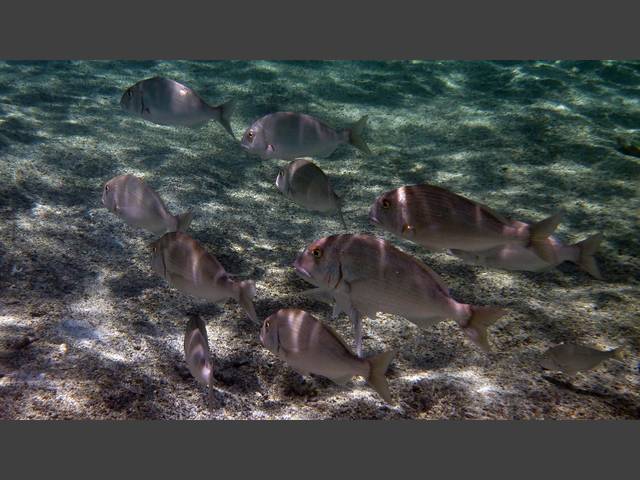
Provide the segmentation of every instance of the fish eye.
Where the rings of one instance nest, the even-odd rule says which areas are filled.
[[[320,258],[322,256],[322,252],[321,249],[317,248],[316,248],[312,250],[312,255],[316,258]]]
[[[105,191],[108,192],[109,192],[110,188],[109,185],[106,185],[105,187]]]
[[[382,202],[382,207],[383,209],[387,209],[390,208],[391,204],[391,202],[389,200],[385,199]]]
[[[265,328],[268,329],[270,328],[270,320],[267,320],[265,324]]]
[[[251,130],[249,130],[247,134],[247,137],[249,141],[252,141],[255,135],[253,131]]]
[[[152,253],[156,253],[157,251],[157,247],[153,246],[155,247],[152,247]]]
[[[127,90],[127,93],[128,97],[131,97],[132,93],[131,90]]]

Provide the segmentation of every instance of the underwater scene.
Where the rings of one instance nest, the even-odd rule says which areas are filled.
[[[640,61],[0,61],[0,419],[640,419]]]

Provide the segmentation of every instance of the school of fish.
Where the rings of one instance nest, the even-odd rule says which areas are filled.
[[[258,119],[247,128],[238,144],[251,156],[288,161],[275,178],[275,187],[285,198],[308,210],[335,214],[343,231],[308,243],[299,253],[291,265],[299,276],[314,287],[299,294],[316,295],[333,303],[333,319],[344,313],[353,326],[353,348],[327,323],[302,310],[283,307],[261,321],[252,303],[257,292],[254,280],[235,280],[208,249],[187,233],[193,216],[190,210],[177,215],[170,214],[159,194],[142,179],[132,175],[119,175],[104,183],[101,203],[130,226],[148,231],[156,237],[150,247],[150,270],[165,280],[167,285],[187,295],[218,303],[230,297],[238,303],[252,322],[260,326],[259,340],[266,349],[301,375],[318,374],[342,386],[355,377],[362,377],[384,402],[395,403],[385,374],[395,355],[391,350],[364,356],[362,320],[375,321],[378,312],[395,315],[425,329],[441,321],[454,320],[470,343],[484,352],[491,351],[489,329],[496,322],[509,319],[509,310],[497,305],[474,305],[453,296],[443,279],[432,268],[381,237],[349,232],[342,211],[344,199],[334,191],[330,179],[312,159],[329,157],[340,145],[351,145],[367,156],[372,154],[363,137],[367,116],[340,130],[302,112],[275,112]],[[570,246],[553,235],[562,218],[560,211],[534,223],[511,219],[483,204],[434,184],[404,185],[374,197],[367,217],[374,226],[432,251],[445,251],[466,263],[496,269],[537,272],[553,268],[566,261],[574,263],[596,279],[603,280],[594,256],[603,238],[600,232]],[[212,108],[193,89],[165,77],[155,77],[137,82],[125,91],[120,102],[123,111],[153,123],[194,128],[215,120],[233,137],[229,120],[236,104],[232,99]],[[623,359],[622,347],[607,351],[576,344],[560,344],[540,355],[539,367],[572,375],[595,367],[609,358]],[[193,315],[186,325],[184,341],[185,362],[191,375],[212,392],[215,366],[204,321]]]

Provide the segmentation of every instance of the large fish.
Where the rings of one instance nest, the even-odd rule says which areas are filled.
[[[264,321],[260,335],[260,340],[265,347],[288,364],[301,375],[316,374],[326,377],[338,384],[344,384],[354,376],[364,377],[367,381],[388,404],[392,402],[385,374],[394,353],[389,351],[367,359],[357,357],[334,330],[303,310],[293,309],[282,309],[270,316]]]
[[[286,197],[308,209],[323,212],[332,212],[337,211],[342,225],[346,230],[346,225],[342,214],[341,201],[332,188],[326,175],[319,167],[309,160],[305,159],[296,159],[281,170],[276,179],[276,186]]]
[[[385,193],[378,197],[368,213],[371,222],[396,235],[434,250],[447,249],[455,249],[472,252],[481,251],[508,244],[516,244],[530,247],[540,258],[551,263],[555,261],[553,249],[546,240],[560,223],[560,213],[531,225],[520,222],[516,224],[481,204],[434,185],[423,184],[403,187]]]
[[[548,237],[547,241],[554,253],[555,262],[547,262],[534,253],[530,247],[514,244],[499,246],[485,251],[473,252],[466,252],[461,250],[451,249],[450,252],[461,259],[466,263],[488,267],[509,270],[538,272],[552,268],[566,261],[575,263],[595,278],[602,279],[599,269],[595,261],[594,255],[602,239],[602,234],[597,234],[573,245],[566,245],[553,236]]]
[[[152,254],[152,267],[155,272],[166,280],[170,285],[186,294],[216,302],[229,298],[232,298],[239,302],[248,315],[254,322],[259,323],[252,300],[255,295],[255,285],[253,281],[249,280],[237,282],[230,277],[218,260],[204,249],[201,244],[188,235],[181,232],[172,232],[165,235],[151,244]]]
[[[158,76],[140,81],[127,89],[121,99],[120,104],[123,110],[156,124],[174,126],[196,127],[204,124],[213,119],[219,122],[231,136],[234,136],[229,121],[236,103],[232,100],[214,107],[202,100],[194,90],[171,79]]]
[[[332,154],[340,144],[351,144],[367,154],[371,153],[362,136],[362,132],[366,124],[367,116],[363,117],[349,128],[342,130],[336,130],[310,115],[292,112],[278,112],[264,116],[253,123],[246,131],[241,141],[241,146],[249,152],[264,159],[274,158],[288,160],[292,160],[299,157],[325,158]]]
[[[158,194],[142,180],[132,175],[121,175],[113,178],[104,185],[102,196],[102,202],[105,207],[122,219],[129,225],[145,229],[156,235],[161,235],[168,232],[179,231],[186,231],[192,221],[192,212],[186,212],[175,216],[169,213],[164,203]]]
[[[622,361],[623,356],[623,352],[620,347],[609,351],[603,351],[582,345],[572,344],[561,344],[547,350],[542,356],[540,364],[545,369],[554,371],[559,370],[569,375],[574,375],[581,371],[590,370],[609,358],[615,358]]]
[[[377,312],[391,313],[403,317],[419,326],[424,328],[446,319],[454,319],[469,339],[485,351],[490,351],[486,328],[506,313],[503,309],[492,307],[483,307],[461,303],[452,298],[443,280],[431,269],[413,257],[401,251],[385,240],[367,235],[342,234],[323,238],[312,243],[300,253],[294,263],[294,267],[300,276],[317,287],[317,293],[331,296],[335,300],[334,315],[345,312],[353,321],[356,350],[360,357],[362,349],[361,320],[363,316],[374,318]]]
[[[199,382],[211,388],[212,387],[213,367],[209,347],[208,338],[204,321],[199,316],[193,316],[187,324],[184,341],[185,360],[188,368],[193,377]]]

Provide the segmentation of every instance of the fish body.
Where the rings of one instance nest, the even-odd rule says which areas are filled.
[[[173,287],[189,295],[214,302],[218,302],[228,298],[232,298],[239,302],[254,322],[259,323],[252,300],[255,295],[255,283],[250,280],[237,282],[230,277],[217,259],[203,248],[201,244],[187,234],[180,232],[170,232],[151,244],[152,254],[152,269]]]
[[[145,229],[156,235],[161,235],[168,232],[185,231],[190,225],[192,218],[192,213],[188,212],[175,216],[169,213],[161,197],[141,179],[132,175],[121,175],[113,178],[104,185],[102,196],[102,202],[104,206],[131,226]]]
[[[277,158],[287,160],[292,160],[299,157],[325,158],[332,154],[339,145],[349,143],[355,146],[366,153],[370,152],[361,135],[366,123],[366,116],[351,127],[343,130],[336,130],[314,117],[305,114],[293,112],[276,112],[265,116],[254,122],[246,131],[241,141],[241,146],[250,153],[258,156],[263,159]]]
[[[538,272],[553,268],[566,261],[571,262],[579,266],[596,278],[603,279],[593,256],[602,240],[602,234],[597,234],[580,242],[570,245],[565,244],[553,236],[548,237],[547,241],[554,254],[554,262],[548,262],[539,257],[530,247],[514,244],[499,246],[485,251],[469,252],[453,249],[449,252],[466,262],[465,263],[493,268],[518,271],[527,271]]]
[[[121,98],[120,104],[122,109],[131,114],[160,125],[195,127],[203,125],[213,119],[217,121],[233,136],[229,121],[235,104],[231,101],[215,107],[208,104],[192,89],[171,79],[158,76],[140,81],[127,89]]]
[[[608,351],[603,351],[582,345],[572,344],[561,344],[547,350],[542,356],[540,363],[542,367],[548,370],[559,370],[569,375],[574,375],[579,372],[590,370],[606,360],[612,358],[622,359],[622,349],[618,348]]]
[[[210,354],[206,326],[200,317],[192,317],[188,322],[185,334],[184,343],[185,360],[190,372],[197,381],[205,385],[210,386],[212,381],[213,367]]]
[[[355,376],[364,377],[386,402],[391,401],[388,385],[384,375],[393,356],[393,352],[387,352],[369,359],[363,359],[356,356],[337,333],[305,311],[296,309],[282,309],[270,316],[264,321],[260,336],[262,344],[302,375],[314,374],[324,376],[339,384],[343,384]]]
[[[376,199],[369,212],[369,221],[392,233],[432,250],[455,249],[470,252],[482,251],[509,244],[531,246],[533,251],[544,260],[552,261],[554,253],[546,241],[556,228],[560,220],[559,214],[532,225],[521,222],[512,222],[484,205],[434,185],[422,184],[402,187],[383,194]]]
[[[445,283],[435,272],[418,260],[398,249],[385,240],[368,235],[342,234],[323,238],[312,243],[299,254],[294,264],[296,271],[302,278],[316,286],[321,292],[330,294],[336,302],[334,313],[345,312],[354,324],[357,352],[361,353],[361,316],[375,318],[377,312],[394,314],[405,318],[423,328],[447,319],[455,320],[471,340],[484,350],[489,351],[486,328],[505,313],[502,309],[476,306],[461,303],[452,298]]]
[[[306,159],[296,159],[290,163],[279,172],[275,184],[281,193],[294,202],[310,210],[325,212],[338,212],[341,221],[345,227],[341,209],[341,200],[334,191],[325,173],[314,163]]]

